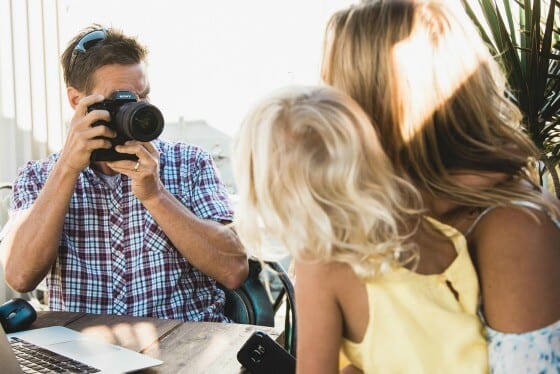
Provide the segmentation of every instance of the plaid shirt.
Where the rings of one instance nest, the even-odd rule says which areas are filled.
[[[197,321],[224,321],[223,308],[225,299],[223,291],[216,287],[216,282],[191,265],[177,250],[149,213],[131,191],[131,180],[123,174],[118,175],[112,188],[90,168],[86,168],[78,178],[65,220],[57,259],[46,279],[49,292],[49,306],[51,310],[139,316]],[[209,154],[194,146],[183,143],[171,143],[156,139],[154,144],[160,153],[160,177],[166,189],[200,218],[214,220],[232,220],[232,212],[225,187]],[[29,162],[21,171],[14,185],[12,206],[16,211],[28,209],[36,199],[59,156],[55,154],[44,160]]]

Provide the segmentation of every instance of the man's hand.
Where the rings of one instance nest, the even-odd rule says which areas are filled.
[[[93,150],[103,148],[110,148],[113,144],[106,138],[112,138],[117,135],[107,126],[91,126],[98,121],[110,121],[110,114],[105,110],[94,110],[87,114],[87,108],[91,105],[104,99],[103,95],[91,95],[81,99],[75,108],[75,112],[70,124],[68,135],[60,156],[35,201],[14,225],[4,240],[6,242],[3,255],[4,272],[6,281],[11,287],[19,292],[28,292],[35,288],[46,275],[56,261],[64,223],[77,178],[82,170],[90,164],[90,157]]]
[[[153,144],[135,141],[129,141],[122,145],[116,146],[115,150],[120,153],[133,154],[138,157],[138,161],[125,160],[113,161],[105,164],[115,171],[126,175],[132,180],[132,191],[141,202],[178,251],[194,266],[203,273],[213,278],[227,288],[238,288],[248,276],[248,265],[246,252],[234,231],[220,223],[211,220],[198,217],[164,187],[159,175],[160,171],[159,153]]]
[[[103,95],[91,95],[81,99],[75,109],[74,115],[71,121],[69,131],[63,148],[60,154],[59,164],[69,168],[76,175],[84,169],[90,164],[90,157],[93,150],[102,148],[107,149],[111,148],[112,144],[107,138],[114,138],[117,134],[107,126],[93,126],[91,125],[100,120],[109,122],[110,118],[109,112],[104,110],[94,110],[88,113],[87,108],[91,105],[104,99]]]
[[[159,153],[155,147],[149,142],[128,141],[123,145],[116,146],[115,150],[120,153],[133,154],[138,157],[138,161],[124,160],[109,162],[107,164],[110,168],[119,173],[127,175],[132,181],[132,191],[137,198],[143,203],[151,198],[156,197],[162,191],[163,187],[159,178]]]

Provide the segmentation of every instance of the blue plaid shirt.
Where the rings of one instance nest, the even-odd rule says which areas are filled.
[[[216,282],[191,265],[178,251],[131,190],[131,179],[119,173],[110,187],[92,168],[86,168],[78,178],[65,220],[57,259],[46,279],[49,292],[49,306],[51,310],[140,316],[197,321],[223,321],[224,293],[216,286]],[[166,189],[200,218],[218,221],[232,221],[232,212],[225,187],[209,154],[192,145],[157,140],[153,143],[160,153],[160,177]],[[21,171],[14,185],[12,206],[17,210],[25,210],[33,204],[60,155],[55,154],[44,160],[29,162]]]

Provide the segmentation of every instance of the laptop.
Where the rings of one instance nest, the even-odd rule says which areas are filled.
[[[2,373],[52,373],[56,372],[103,373],[123,373],[160,365],[163,362],[149,356],[93,338],[65,327],[57,326],[42,328],[6,334],[0,325],[0,360]]]

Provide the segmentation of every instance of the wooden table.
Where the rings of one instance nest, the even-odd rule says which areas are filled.
[[[199,322],[184,322],[176,320],[163,320],[150,318],[110,315],[101,315],[67,312],[38,312],[38,318],[30,328],[37,328],[58,325],[64,326],[111,343],[134,350],[164,361],[162,365],[142,371],[144,373],[240,373],[244,371],[236,358],[237,351],[255,330],[260,330],[264,331],[274,338],[278,338],[279,333],[276,329],[269,327],[238,324]]]

